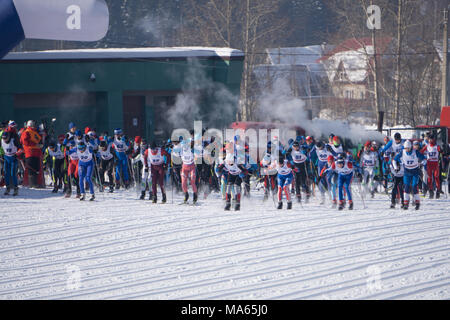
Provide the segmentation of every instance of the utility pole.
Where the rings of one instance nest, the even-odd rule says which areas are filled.
[[[376,36],[376,28],[372,28],[372,42],[374,53],[373,66],[374,70],[373,74],[374,86],[374,96],[375,108],[377,120],[378,128],[376,129],[380,132],[382,132],[382,128],[383,124],[382,123],[383,119],[381,118],[380,109],[380,103],[379,86],[378,67],[378,62]],[[373,0],[371,0],[371,5],[373,5]]]
[[[442,108],[447,105],[448,101],[447,99],[448,75],[448,19],[449,9],[449,5],[444,11],[444,24],[443,47],[443,55],[442,74],[442,78],[441,101],[441,108]]]
[[[395,99],[394,114],[394,124],[395,126],[399,124],[400,96],[400,75],[401,69],[400,64],[401,66],[402,43],[402,18],[403,0],[398,0],[397,24],[397,36],[396,67],[395,90],[395,94],[394,101]]]

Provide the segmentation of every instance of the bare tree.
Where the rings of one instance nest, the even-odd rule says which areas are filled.
[[[241,99],[240,108],[237,118],[244,121],[252,119],[254,110],[257,106],[252,98],[252,91],[255,84],[252,76],[255,65],[262,62],[264,58],[263,50],[277,40],[276,36],[286,31],[287,22],[278,16],[279,0],[189,0],[186,5],[191,8],[187,18],[189,22],[187,28],[190,32],[192,41],[200,43],[201,45],[233,47],[242,50],[245,54],[241,87]]]

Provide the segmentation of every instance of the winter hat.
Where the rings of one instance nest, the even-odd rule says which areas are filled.
[[[70,123],[69,124],[69,130],[71,130],[73,128],[77,126],[72,122]]]
[[[334,157],[331,155],[330,154],[327,158],[327,161],[331,161],[334,162]]]
[[[75,136],[79,137],[83,135],[82,134],[81,130],[77,130],[75,133]]]
[[[10,120],[8,123],[8,126],[12,127],[16,127],[17,126],[14,120]]]
[[[29,120],[27,123],[27,127],[31,127],[35,128],[35,124],[36,125],[34,120]]]
[[[404,146],[405,149],[411,149],[412,145],[410,140],[406,140],[408,141],[405,141]]]
[[[85,130],[85,134],[87,134],[91,131],[93,130],[89,127],[86,127]]]
[[[117,135],[119,135],[123,133],[122,129],[118,128],[114,130],[114,134]]]
[[[370,147],[371,146],[371,142],[370,141],[366,141],[366,144],[365,142],[364,147]]]
[[[136,144],[140,144],[140,143],[142,139],[140,136],[136,136],[134,141],[135,141]]]
[[[397,140],[401,140],[401,134],[397,132],[396,134],[395,132],[394,139]]]
[[[336,147],[337,146],[340,144],[340,140],[338,136],[334,136],[333,139],[333,143]]]

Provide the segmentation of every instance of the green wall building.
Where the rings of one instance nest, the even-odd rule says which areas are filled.
[[[53,125],[56,133],[67,133],[69,122],[74,122],[80,130],[89,125],[100,133],[107,130],[111,135],[115,128],[123,128],[125,133],[131,137],[139,135],[152,139],[167,138],[176,125],[176,121],[168,121],[172,113],[181,112],[177,107],[180,99],[185,104],[192,104],[197,113],[190,115],[190,109],[175,116],[183,119],[204,120],[206,125],[220,128],[226,126],[235,120],[234,115],[237,110],[244,56],[241,51],[227,48],[178,48],[100,49],[11,53],[0,61],[0,120],[14,120],[20,125],[24,122],[31,119]],[[220,108],[227,108],[226,112],[222,112]]]

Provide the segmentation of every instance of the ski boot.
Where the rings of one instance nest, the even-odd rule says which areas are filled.
[[[52,193],[57,193],[58,191],[58,186],[55,186],[52,191]]]
[[[434,197],[434,191],[430,190],[429,193],[429,199],[433,199]]]
[[[340,201],[339,203],[338,210],[340,211],[344,209],[345,205],[344,201]]]
[[[337,201],[335,200],[334,199],[332,203],[332,207],[334,210],[337,206]]]
[[[18,187],[14,187],[14,189],[13,196],[17,196],[18,194],[19,188]]]
[[[297,203],[301,203],[301,195],[297,195],[296,199],[297,197]]]
[[[145,200],[145,193],[147,192],[143,191],[141,193],[140,200]]]
[[[390,209],[395,209],[395,205],[396,205],[395,201],[393,202],[391,202]]]
[[[277,209],[282,209],[283,205],[283,203],[284,202],[280,201],[278,203]]]
[[[353,210],[353,201],[349,200],[349,205],[348,209],[351,210]]]
[[[110,186],[109,193],[113,193],[114,191],[114,186]]]
[[[104,188],[101,184],[99,187],[99,192],[104,192]]]
[[[197,193],[194,193],[193,196],[193,204],[196,204],[198,199],[198,197]]]
[[[167,201],[166,195],[164,192],[162,195],[162,202],[164,205]]]
[[[268,200],[269,195],[267,191],[265,191],[263,201],[264,202]]]
[[[88,200],[90,201],[94,201],[95,200],[95,196],[96,195],[92,194],[90,199]]]
[[[372,191],[370,192],[371,196],[372,200],[375,196],[375,192],[373,191]]]
[[[226,211],[230,211],[231,205],[231,195],[229,194],[227,194],[226,203],[224,210]]]
[[[288,201],[290,202],[287,202],[287,210],[291,210],[292,208],[292,201]]]
[[[436,193],[436,197],[434,198],[439,199],[440,199],[440,195],[441,191],[439,189]]]
[[[70,198],[72,193],[70,192],[72,191],[68,191],[66,192],[64,197],[66,198]]]
[[[81,195],[80,193],[77,193],[76,198],[79,199],[80,199]]]
[[[306,196],[305,203],[309,203],[310,198],[310,194],[307,194]]]
[[[403,205],[403,209],[406,210],[408,210],[409,206],[409,201],[405,200]]]
[[[152,200],[152,203],[156,204],[157,202],[157,195],[155,194]]]
[[[5,191],[4,195],[9,195],[10,189],[10,187],[7,187]]]
[[[80,201],[84,201],[85,199],[85,194],[83,193],[80,198]],[[77,196],[78,198],[78,195]]]
[[[319,203],[320,205],[324,205],[325,203],[325,197],[323,196],[322,195]]]
[[[115,188],[115,190],[119,190],[120,188],[120,183],[116,183]]]
[[[187,191],[185,194],[184,200],[184,204],[187,204],[188,202],[189,197],[189,193]]]
[[[236,211],[240,211],[240,202],[236,202],[235,205],[234,210]]]
[[[415,204],[415,210],[419,210],[420,208],[420,201],[416,201]]]

